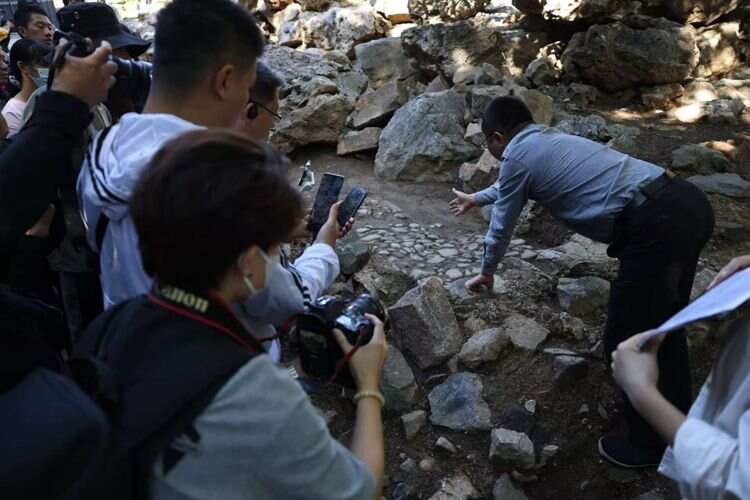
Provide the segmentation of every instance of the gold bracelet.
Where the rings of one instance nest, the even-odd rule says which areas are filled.
[[[384,397],[380,392],[376,391],[361,391],[354,395],[353,399],[356,404],[360,399],[370,397],[375,399],[379,401],[382,407],[386,406],[385,405],[385,401]]]

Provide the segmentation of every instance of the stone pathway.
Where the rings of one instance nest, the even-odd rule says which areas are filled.
[[[439,223],[427,225],[422,225],[414,222],[396,206],[390,203],[370,197],[360,211],[355,230],[362,241],[370,245],[373,255],[378,255],[388,260],[394,267],[416,279],[437,275],[449,282],[465,277],[473,276],[479,273],[483,248],[484,233],[457,229],[451,239],[438,234],[445,226]],[[536,252],[520,238],[511,241],[510,247],[506,255],[530,259],[536,257]]]

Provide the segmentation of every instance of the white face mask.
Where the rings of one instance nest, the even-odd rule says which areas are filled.
[[[256,288],[249,276],[243,276],[243,279],[250,293],[250,296],[254,296],[267,286],[268,284],[272,282],[272,275],[281,268],[277,258],[273,258],[267,255],[263,250],[259,249],[260,254],[265,263],[265,278],[263,286],[260,289]]]

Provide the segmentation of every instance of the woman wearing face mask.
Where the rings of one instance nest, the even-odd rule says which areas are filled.
[[[10,77],[21,89],[15,96],[8,101],[2,110],[2,115],[8,126],[8,138],[14,135],[22,128],[24,111],[30,96],[39,88],[47,85],[48,69],[48,60],[51,50],[50,46],[28,39],[21,39],[13,45],[10,55]]]
[[[166,144],[140,178],[129,203],[138,238],[144,268],[156,283],[150,293],[113,307],[93,322],[78,345],[78,356],[95,355],[104,361],[122,384],[114,421],[125,423],[116,430],[128,448],[131,470],[145,470],[146,489],[137,498],[308,499],[380,499],[384,462],[379,380],[387,348],[381,322],[371,316],[376,328],[371,342],[354,351],[349,364],[359,389],[355,400],[357,418],[349,451],[330,436],[325,423],[298,384],[264,352],[261,343],[233,311],[232,306],[262,292],[278,265],[279,246],[293,231],[303,215],[302,198],[283,173],[281,160],[274,152],[229,131],[205,130],[190,132]],[[335,333],[344,353],[353,350],[342,334]],[[339,230],[334,216],[324,230]]]

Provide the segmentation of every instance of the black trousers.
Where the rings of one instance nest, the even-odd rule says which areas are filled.
[[[620,259],[619,273],[612,285],[604,342],[607,365],[611,364],[611,354],[621,342],[638,333],[657,327],[688,304],[700,253],[712,234],[714,223],[713,210],[705,194],[692,184],[680,179],[675,179],[638,208],[626,211],[618,220],[615,226],[614,241],[608,250],[609,256]],[[667,336],[659,351],[658,360],[660,373],[659,384],[662,395],[682,411],[687,412],[691,404],[692,391],[687,340],[681,332],[675,332]],[[630,443],[643,448],[662,448],[666,444],[625,398],[625,419],[628,425]]]

